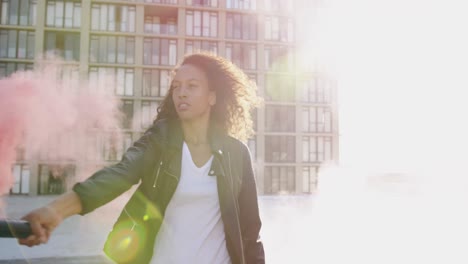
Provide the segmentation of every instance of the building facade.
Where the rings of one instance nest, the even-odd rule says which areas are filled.
[[[97,79],[110,72],[116,76],[115,94],[122,100],[124,139],[116,152],[101,142],[103,158],[107,164],[116,162],[121,154],[152,122],[159,104],[169,87],[169,72],[184,54],[200,50],[206,50],[228,58],[241,68],[258,86],[260,95],[265,99],[265,105],[254,113],[256,135],[248,141],[254,162],[259,193],[264,194],[312,193],[316,187],[318,167],[325,162],[338,160],[338,125],[336,87],[333,82],[311,68],[299,67],[297,51],[301,38],[296,36],[299,28],[295,15],[305,2],[274,0],[136,0],[132,1],[90,0],[0,0],[0,76],[5,77],[16,71],[32,69],[38,54],[54,54],[64,58],[69,68],[66,74]],[[36,195],[60,193],[68,189],[64,179],[72,180],[77,164],[57,167],[49,157],[29,161],[20,151],[17,162],[13,167],[16,182],[10,193]]]

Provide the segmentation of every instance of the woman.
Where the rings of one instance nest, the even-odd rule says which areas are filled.
[[[261,223],[259,216],[256,188],[249,150],[240,140],[246,140],[252,131],[251,109],[258,105],[259,100],[256,95],[255,86],[240,69],[225,59],[210,54],[201,53],[186,56],[176,68],[170,89],[158,110],[158,115],[152,127],[127,150],[118,164],[102,169],[83,182],[76,184],[73,189],[46,206],[30,213],[23,218],[31,223],[33,234],[19,243],[30,246],[47,242],[53,229],[66,217],[76,214],[84,215],[114,199],[135,184],[139,184],[138,188],[124,208],[107,239],[104,250],[109,257],[118,263],[265,263],[263,246],[259,238]]]

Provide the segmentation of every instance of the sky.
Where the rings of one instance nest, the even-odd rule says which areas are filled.
[[[313,20],[315,33],[307,34],[308,55],[316,61],[318,70],[331,75],[338,86],[340,146],[340,164],[345,167],[365,168],[378,171],[404,172],[444,170],[448,167],[464,170],[463,166],[468,160],[465,154],[468,145],[465,113],[468,113],[468,105],[465,101],[468,85],[466,75],[468,68],[468,37],[466,33],[468,2],[452,0],[442,1],[396,0],[392,1],[372,0],[331,0],[319,2],[316,16]]]
[[[352,0],[317,0],[319,7],[315,12],[307,10],[302,18],[311,33],[305,35],[306,56],[315,61],[317,70],[330,76],[336,83],[338,88],[340,161],[338,168],[326,169],[319,175],[318,195],[314,201],[313,221],[309,233],[314,263],[467,263],[468,256],[463,248],[468,233],[467,221],[468,155],[467,97],[468,91],[468,35],[466,31],[468,23],[468,2],[455,0],[438,1],[430,0]]]

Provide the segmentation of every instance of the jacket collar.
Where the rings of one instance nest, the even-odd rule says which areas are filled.
[[[155,125],[163,126],[161,130],[164,142],[167,142],[168,146],[174,148],[181,150],[184,139],[183,131],[179,119],[171,119],[169,120],[162,120],[161,124],[156,123]],[[210,146],[212,153],[223,154],[223,147],[226,136],[217,125],[211,124],[209,131]]]
[[[152,129],[156,132],[153,133],[154,139],[167,151],[166,153],[171,161],[175,153],[180,153],[184,140],[183,131],[179,120],[175,119],[163,119],[154,123]],[[210,130],[210,145],[212,153],[215,158],[209,173],[211,175],[218,175],[223,176],[226,174],[222,164],[224,160],[224,143],[227,138],[227,136],[223,134],[219,128],[212,126]],[[170,166],[173,174],[179,177],[180,173],[180,164],[181,160],[177,158],[177,162],[171,162]]]

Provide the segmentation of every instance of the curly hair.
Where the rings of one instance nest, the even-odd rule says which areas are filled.
[[[210,119],[210,124],[219,127],[223,133],[245,142],[254,132],[251,111],[262,104],[262,99],[256,95],[257,88],[256,84],[240,69],[230,61],[222,57],[210,53],[202,52],[197,53],[184,56],[183,60],[176,66],[172,73],[173,76],[181,66],[189,64],[198,68],[206,74],[209,88],[215,90],[216,96],[216,104],[211,108]],[[155,121],[163,119],[173,119],[178,117],[172,97],[172,85],[162,102],[158,108],[158,113]]]

